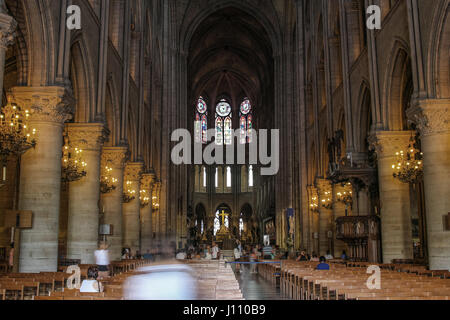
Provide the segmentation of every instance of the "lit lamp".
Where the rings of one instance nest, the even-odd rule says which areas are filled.
[[[318,212],[319,210],[319,203],[318,198],[317,196],[313,196],[311,199],[310,204],[310,208],[312,212]]]
[[[326,191],[328,192],[324,192],[324,197],[321,201],[322,207],[326,209],[331,210],[333,208],[331,195],[331,191]]]
[[[8,102],[2,109],[0,115],[0,160],[3,166],[2,173],[2,180],[6,182],[6,168],[8,157],[13,155],[16,156],[20,156],[28,150],[36,145],[35,135],[36,137],[36,129],[32,128],[29,123],[30,115],[30,110],[24,110],[15,104]]]
[[[116,185],[118,181],[119,180],[111,176],[111,172],[114,170],[111,167],[105,166],[103,170],[103,173],[100,180],[100,189],[102,194],[106,194],[111,192],[116,189]]]
[[[67,134],[64,137],[64,142],[62,160],[62,176],[61,178],[63,182],[72,182],[77,181],[86,176],[87,172],[86,173],[87,163],[83,159],[82,155],[84,151],[80,148],[76,147],[72,147],[70,143]]]
[[[397,160],[395,164],[392,165],[392,169],[394,170],[393,177],[400,180],[401,182],[414,184],[422,180],[423,176],[423,154],[420,150],[416,148],[414,142],[413,136],[410,140],[411,141],[406,152],[402,150],[397,152],[396,153]]]
[[[336,197],[337,195],[336,199],[337,201],[343,203],[347,206],[352,206],[353,202],[352,197],[352,186],[350,182],[347,183],[343,185],[344,189],[342,192],[337,192]]]
[[[127,181],[126,183],[127,187],[126,190],[123,195],[123,201],[124,203],[128,203],[132,201],[136,198],[136,191],[132,189],[131,188],[132,183],[131,181]]]
[[[140,196],[141,208],[147,207],[150,203],[150,199],[147,195],[147,191],[145,190],[140,190]]]

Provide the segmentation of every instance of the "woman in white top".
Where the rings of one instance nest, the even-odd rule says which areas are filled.
[[[236,272],[240,273],[240,263],[241,253],[238,246],[234,248],[234,254],[235,262],[237,262],[236,265]]]
[[[100,243],[99,249],[94,252],[96,263],[97,264],[99,273],[100,279],[102,279],[109,276],[109,266],[110,262],[109,257],[108,246],[106,243],[102,243],[101,245]]]
[[[88,278],[87,280],[83,280],[82,284],[80,288],[80,292],[85,293],[92,293],[103,292],[103,288],[100,282],[97,281],[98,276],[98,272],[96,268],[89,268],[88,271],[88,275],[87,273]]]

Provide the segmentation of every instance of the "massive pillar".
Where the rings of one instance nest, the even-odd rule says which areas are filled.
[[[394,259],[413,259],[413,254],[412,233],[409,191],[409,185],[401,182],[393,177],[393,173],[392,165],[397,161],[396,152],[403,150],[408,146],[411,136],[411,132],[407,131],[379,131],[371,139],[377,153],[380,195],[382,244],[383,258],[383,263],[389,263]]]
[[[33,110],[30,125],[37,130],[37,144],[35,148],[28,151],[22,156],[20,175],[19,210],[33,210],[33,225],[31,229],[21,231],[20,254],[20,272],[35,272],[48,271],[53,272],[57,271],[59,214],[60,202],[61,170],[62,140],[63,125],[73,111],[73,101],[72,94],[62,87],[16,87],[12,88],[13,101],[23,108]]]
[[[128,202],[126,200],[123,204],[123,246],[131,249],[133,254],[140,249],[140,202],[139,198],[140,190],[140,181],[142,172],[144,167],[143,163],[138,162],[136,163],[128,163],[125,168],[123,189],[124,187],[124,192],[135,197]]]
[[[113,233],[107,239],[109,246],[109,252],[111,261],[120,260],[122,251],[122,212],[124,168],[128,149],[124,147],[104,147],[102,153],[102,160],[101,165],[103,170],[107,167],[113,170],[109,173],[110,177],[118,180],[114,183],[115,189],[106,193],[102,193],[101,197],[104,215],[104,224],[111,225],[113,226]]]
[[[142,197],[141,201],[143,204],[140,211],[141,219],[141,247],[142,253],[146,253],[146,251],[151,249],[152,245],[152,238],[153,234],[152,223],[152,190],[153,186],[154,174],[149,173],[147,174],[143,174],[141,182],[141,192],[141,197]],[[148,198],[145,202],[144,198]]]
[[[421,133],[422,139],[421,143],[424,156],[424,181],[427,231],[429,261],[430,269],[433,270],[445,269],[450,270],[450,231],[446,230],[444,217],[450,210],[450,124],[450,99],[442,99],[440,100],[422,100],[416,101],[413,109],[408,113],[413,120],[417,123]]]
[[[337,232],[336,227],[336,222],[335,224],[336,219],[340,217],[344,217],[351,214],[351,208],[344,203],[336,200],[338,193],[343,193],[345,188],[341,184],[337,184],[333,186],[333,194],[334,198],[333,205],[333,211],[334,221],[333,225],[334,239],[334,252],[332,252],[334,257],[340,257],[344,249],[348,253],[347,246],[344,241],[336,239]]]
[[[103,124],[91,123],[72,123],[67,125],[69,140],[72,147],[77,147],[82,149],[83,160],[87,163],[86,176],[77,181],[70,182],[69,189],[68,224],[67,249],[67,255],[69,259],[80,259],[82,264],[95,264],[94,251],[98,248],[99,218],[100,180],[100,155],[102,146],[106,138],[105,130]]]
[[[319,203],[319,252],[315,252],[320,255],[325,255],[327,251],[331,249],[330,245],[330,241],[329,232],[332,231],[333,217],[333,211],[331,207],[327,207],[323,206],[324,202],[331,205],[332,201],[332,186],[330,181],[325,179],[317,179],[316,183],[319,195],[320,202]]]

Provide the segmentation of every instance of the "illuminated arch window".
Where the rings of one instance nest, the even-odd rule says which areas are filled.
[[[249,187],[253,187],[254,183],[253,178],[253,166],[251,165],[249,166],[248,181],[248,185]]]
[[[230,105],[224,98],[216,105],[216,119],[215,123],[216,127],[216,145],[231,145],[232,143],[233,132],[232,131],[232,110]]]
[[[203,97],[199,97],[196,108],[195,113],[195,121],[194,125],[195,137],[195,142],[197,143],[201,143],[206,144],[207,142],[207,105]]]
[[[203,187],[205,187],[206,189],[207,183],[207,176],[206,167],[203,167],[202,171],[203,179]]]
[[[232,184],[232,180],[231,167],[227,167],[226,170],[226,186],[227,188],[231,188]]]
[[[250,100],[246,97],[241,104],[240,109],[240,142],[241,144],[250,143],[252,142],[253,116],[252,118],[252,106]]]

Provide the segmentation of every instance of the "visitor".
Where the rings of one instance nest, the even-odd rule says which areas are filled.
[[[142,259],[142,256],[139,250],[137,250],[136,253],[136,259],[138,259],[138,260]]]
[[[109,270],[110,260],[109,258],[108,245],[104,242],[100,244],[99,249],[94,252],[94,253],[96,264],[98,268],[98,274],[101,280],[102,279],[106,277],[109,277]]]
[[[331,255],[330,250],[327,250],[327,254],[325,256],[326,260],[330,260],[334,259],[333,255]]]
[[[88,269],[87,275],[87,279],[83,281],[79,291],[82,293],[90,293],[103,292],[103,288],[101,284],[97,279],[98,277],[98,272],[97,268],[92,267]]]
[[[310,260],[312,262],[319,262],[320,260],[316,254],[314,253],[313,252],[312,257]]]
[[[151,255],[150,250],[147,250],[145,254],[143,256],[144,259],[147,260],[152,260],[153,258],[152,253]]]
[[[345,250],[343,250],[341,257],[342,260],[347,260],[348,257]]]
[[[263,251],[263,259],[266,260],[272,260],[273,258],[273,251],[272,247],[269,242],[267,242],[265,247],[264,247],[262,251]]]
[[[297,258],[296,261],[299,262],[299,261],[301,262],[305,262],[309,261],[308,256],[307,256],[305,251],[303,249],[300,254]]]
[[[176,256],[176,259],[179,260],[185,260],[187,257],[187,255],[185,251],[183,250],[182,250],[178,252]]]
[[[234,249],[234,259],[236,268],[236,272],[239,273],[241,272],[240,267],[241,253],[239,249],[239,246],[236,246]]]
[[[219,249],[218,245],[214,242],[211,244],[213,245],[211,255],[212,255],[212,259],[214,260],[218,260],[219,256],[220,249]]]
[[[316,270],[330,270],[330,268],[329,264],[326,263],[326,258],[323,256],[321,256],[319,260],[321,262],[317,265]]]
[[[210,246],[207,246],[206,250],[205,251],[205,255],[204,259],[207,260],[212,260],[211,250]]]
[[[128,260],[129,258],[129,252],[127,248],[124,248],[122,251],[122,255],[121,259],[124,260]]]
[[[250,263],[251,261],[250,269],[250,273],[253,274],[257,273],[256,268],[257,257],[256,252],[257,252],[257,248],[256,247],[252,249],[250,255]]]
[[[13,272],[14,264],[15,246],[14,242],[12,242],[10,246],[8,266],[9,272]]]

